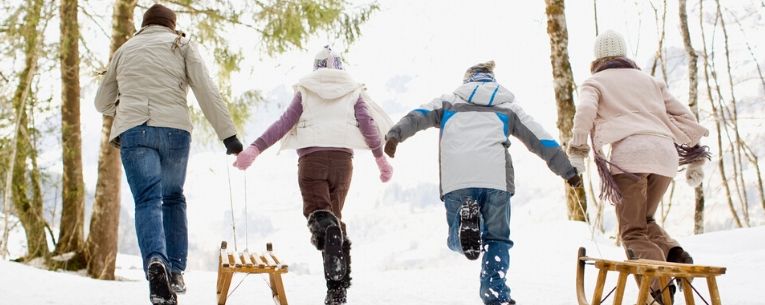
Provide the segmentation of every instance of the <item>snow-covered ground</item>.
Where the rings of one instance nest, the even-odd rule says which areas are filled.
[[[418,305],[451,305],[480,304],[477,291],[479,263],[470,261],[445,249],[444,243],[445,225],[439,220],[425,219],[406,227],[422,227],[424,235],[416,236],[404,230],[393,230],[377,239],[356,239],[354,244],[353,285],[349,292],[349,305],[407,304]],[[624,254],[608,240],[591,240],[588,227],[583,223],[561,222],[513,226],[516,247],[511,251],[511,269],[508,277],[513,297],[521,304],[576,304],[574,287],[576,250],[579,245],[587,246],[590,255],[621,259]],[[136,265],[136,257],[120,256],[118,263],[120,281],[99,281],[73,274],[47,271],[16,263],[0,261],[0,304],[28,305],[111,304],[147,304],[148,289],[141,272],[130,267]],[[761,276],[765,270],[765,226],[705,234],[680,239],[699,264],[726,266],[729,272],[718,279],[723,304],[742,305],[762,305],[765,299]],[[277,244],[277,252],[296,268],[284,278],[289,304],[322,304],[324,287],[320,269],[319,255],[312,251],[295,252]],[[188,293],[180,297],[180,305],[215,304],[215,272],[187,271]],[[264,276],[247,276],[231,296],[228,304],[271,304],[270,295]],[[630,286],[624,304],[634,304],[636,286]],[[701,281],[695,281],[704,296],[707,292]],[[587,282],[593,284],[595,277],[591,267]],[[232,289],[244,277],[238,276],[233,279]]]

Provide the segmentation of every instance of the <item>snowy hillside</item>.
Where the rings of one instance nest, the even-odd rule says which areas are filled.
[[[356,305],[400,304],[405,305],[453,305],[478,304],[478,262],[471,262],[444,249],[445,227],[436,211],[418,214],[422,221],[408,222],[374,238],[358,239],[354,245],[354,282],[349,294],[349,303]],[[556,223],[513,225],[516,247],[511,252],[511,267],[509,278],[513,297],[521,304],[553,304],[567,305],[575,303],[574,278],[576,250],[579,245],[586,245],[590,255],[621,259],[623,253],[609,241],[592,241],[588,239],[589,229],[582,223],[560,222]],[[120,282],[98,281],[72,274],[50,272],[15,263],[0,262],[0,303],[19,305],[64,305],[99,304],[104,305],[147,304],[147,283],[141,279],[141,271],[129,268],[136,265],[136,257],[121,256],[118,261]],[[701,264],[728,266],[728,273],[718,278],[723,304],[742,305],[760,305],[765,297],[761,276],[765,270],[765,227],[704,234],[680,240]],[[289,304],[319,304],[323,299],[324,288],[318,254],[300,245],[304,240],[294,240],[291,247],[286,240],[276,244],[278,253],[296,268],[284,277]],[[179,299],[181,305],[214,304],[216,273],[207,271],[189,271],[186,276],[190,291]],[[271,304],[269,290],[263,277],[248,276],[232,295],[228,304]],[[629,286],[625,304],[635,299],[635,286]],[[595,281],[594,269],[588,269],[588,284]],[[233,280],[232,289],[243,277],[237,276]],[[696,281],[702,293],[706,293],[701,281]],[[207,260],[214,261],[216,256],[208,256]],[[420,227],[416,235],[410,231]]]

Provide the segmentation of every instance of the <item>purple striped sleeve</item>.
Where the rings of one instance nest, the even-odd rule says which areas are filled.
[[[274,144],[287,134],[297,123],[303,111],[302,100],[301,94],[298,91],[294,96],[292,102],[278,120],[271,125],[252,145],[255,145],[261,153]]]
[[[354,106],[355,116],[362,134],[368,147],[371,149],[375,158],[382,156],[382,143],[380,133],[372,117],[369,113],[367,106],[363,99],[360,96]]]

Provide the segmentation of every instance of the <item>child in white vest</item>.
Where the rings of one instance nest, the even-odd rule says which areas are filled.
[[[346,304],[346,291],[351,282],[350,271],[350,242],[347,237],[346,226],[342,219],[342,210],[352,177],[352,163],[353,149],[371,149],[381,174],[381,182],[386,182],[392,177],[392,169],[383,154],[381,136],[392,126],[392,121],[366,94],[364,85],[356,82],[343,68],[341,58],[327,46],[318,53],[314,62],[314,71],[303,78],[294,86],[295,92],[292,102],[280,119],[271,125],[267,131],[238,156],[234,166],[242,170],[248,168],[259,154],[282,138],[281,149],[296,149],[299,156],[298,171],[299,184],[304,203],[303,212],[308,221],[312,244],[322,252],[326,281],[328,290],[325,300],[326,305]]]

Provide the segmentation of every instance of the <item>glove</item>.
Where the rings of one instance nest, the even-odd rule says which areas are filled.
[[[690,186],[695,188],[701,184],[703,180],[704,176],[703,167],[706,162],[702,160],[689,164],[686,169],[686,181]]]
[[[577,173],[584,173],[585,171],[585,159],[586,155],[578,154],[569,154],[569,160],[572,166],[576,169]]]
[[[237,155],[236,161],[233,164],[233,166],[241,170],[246,170],[255,160],[260,153],[259,149],[254,145],[250,145],[247,149]]]
[[[566,181],[570,187],[576,188],[582,186],[582,180],[579,174],[577,172],[574,176],[566,180]]]
[[[243,146],[236,136],[237,135],[233,135],[233,136],[227,138],[223,140],[223,142],[227,150],[226,149],[226,154],[229,155],[234,154],[238,154],[243,151]]]
[[[380,179],[383,183],[388,182],[391,178],[393,174],[393,169],[384,156],[380,156],[375,159],[377,165],[380,172]]]
[[[396,150],[397,144],[398,146],[399,141],[393,138],[391,138],[386,141],[384,148],[384,151],[389,157],[394,158],[394,157]]]

